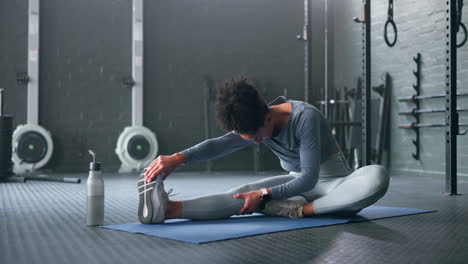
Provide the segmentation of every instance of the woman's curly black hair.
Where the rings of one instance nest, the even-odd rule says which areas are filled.
[[[264,120],[266,115],[269,110],[265,102],[253,84],[249,83],[246,77],[242,77],[225,81],[223,85],[218,88],[215,106],[217,121],[220,126],[227,131],[231,131],[233,130],[238,133],[255,134],[264,124]]]

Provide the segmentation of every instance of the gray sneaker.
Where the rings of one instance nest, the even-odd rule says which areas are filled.
[[[304,217],[303,212],[303,208],[302,206],[307,203],[307,202],[295,200],[273,200],[271,201],[266,203],[265,207],[262,211],[265,215],[272,216],[283,216],[293,218],[299,218]]]
[[[141,223],[146,224],[159,224],[164,222],[165,218],[165,214],[169,195],[172,191],[172,188],[168,193],[164,190],[163,177],[157,176],[155,180],[151,183],[147,183],[144,178],[144,171],[139,176],[137,186],[138,186],[139,198],[138,216]]]

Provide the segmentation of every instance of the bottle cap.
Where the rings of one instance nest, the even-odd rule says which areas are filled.
[[[99,162],[90,162],[90,168],[88,169],[95,171],[99,171],[101,168],[101,163]]]
[[[101,164],[100,162],[96,162],[96,156],[94,152],[95,151],[89,150],[89,152],[92,156],[93,157],[93,161],[89,163],[91,164],[90,165],[89,169],[93,171],[99,171],[101,168]]]

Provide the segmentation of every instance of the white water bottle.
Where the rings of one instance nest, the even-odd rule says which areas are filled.
[[[86,226],[92,226],[103,225],[104,219],[104,182],[101,173],[101,163],[96,161],[95,157],[95,153],[91,150],[88,152],[93,156],[93,160],[90,165],[89,175],[87,181],[87,213]]]

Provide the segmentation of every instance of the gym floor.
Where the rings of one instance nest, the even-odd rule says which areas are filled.
[[[468,179],[461,177],[458,182],[459,196],[444,196],[444,177],[392,176],[388,193],[376,205],[418,208],[438,211],[432,213],[376,220],[368,222],[347,224],[274,233],[204,244],[195,244],[166,239],[85,226],[86,186],[86,174],[52,175],[53,176],[81,177],[82,184],[32,181],[25,183],[10,183],[0,184],[0,218],[0,263],[468,263]],[[184,199],[199,195],[226,190],[230,188],[276,174],[272,173],[252,176],[246,173],[174,173],[165,181],[166,189],[174,188],[174,193],[181,193],[173,199]],[[115,175],[105,174],[105,225],[137,222],[137,196],[135,175]]]

